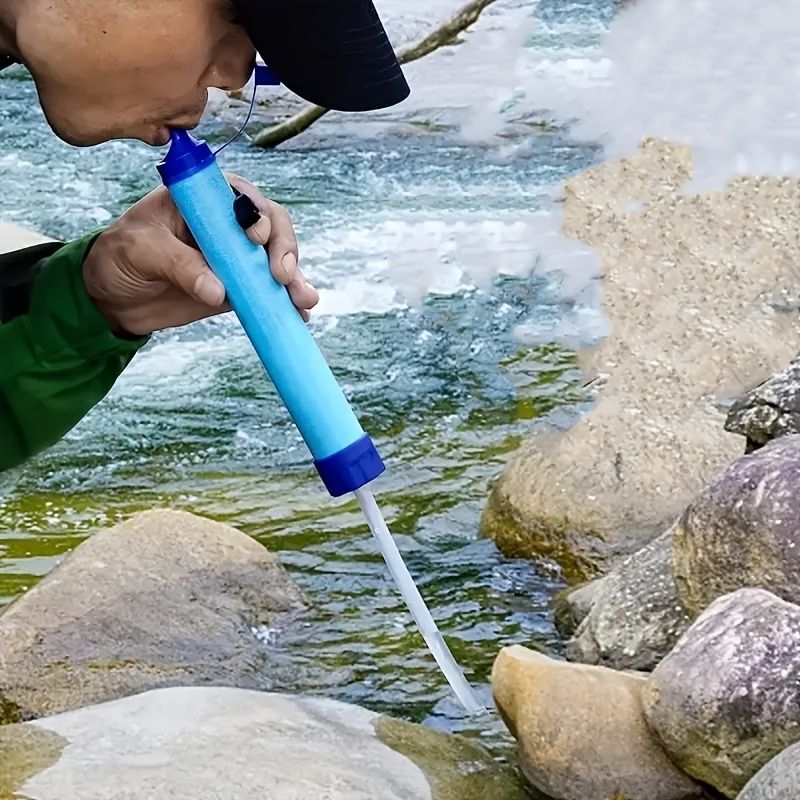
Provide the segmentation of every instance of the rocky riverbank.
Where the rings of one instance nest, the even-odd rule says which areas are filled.
[[[800,561],[800,462],[798,350],[800,346],[798,287],[800,181],[775,178],[736,178],[721,192],[687,195],[680,188],[691,175],[690,151],[675,144],[649,140],[634,156],[590,170],[567,184],[565,230],[596,247],[604,266],[603,303],[613,332],[596,351],[582,354],[582,363],[597,393],[595,407],[568,432],[539,435],[526,443],[496,484],[484,518],[485,529],[507,553],[554,560],[576,584],[556,597],[554,611],[570,663],[554,661],[520,647],[503,650],[494,665],[493,684],[497,705],[519,742],[521,767],[530,784],[559,800],[680,800],[692,797],[793,800],[800,796]]]
[[[612,332],[595,351],[582,353],[581,364],[597,395],[593,409],[569,430],[557,433],[545,432],[527,441],[506,468],[494,488],[484,517],[483,528],[509,555],[550,557],[573,579],[585,579],[605,570],[617,557],[635,552],[664,532],[696,494],[743,451],[741,440],[725,430],[725,405],[788,363],[800,347],[796,270],[800,216],[800,181],[777,178],[737,178],[722,192],[682,193],[693,169],[690,149],[677,144],[649,139],[634,155],[587,170],[566,183],[564,231],[595,249],[602,263],[602,304]]]
[[[251,538],[226,525],[175,511],[152,511],[96,535],[77,548],[58,568],[0,615],[0,731],[0,796],[48,800],[78,800],[164,797],[203,800],[222,797],[255,797],[269,787],[270,797],[380,800],[479,800],[490,797],[522,800],[526,795],[516,774],[495,762],[478,744],[336,701],[267,692],[285,666],[265,634],[300,625],[307,600],[272,554]]]

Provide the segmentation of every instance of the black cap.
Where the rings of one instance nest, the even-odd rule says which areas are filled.
[[[233,0],[237,19],[245,28],[259,54],[286,87],[306,100],[329,109],[345,111],[366,111],[389,107],[406,99],[410,90],[372,0]]]

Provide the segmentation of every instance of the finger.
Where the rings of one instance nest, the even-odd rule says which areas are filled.
[[[238,176],[230,174],[228,178],[236,198],[234,202],[234,208],[239,224],[246,232],[251,241],[262,246],[266,246],[272,233],[271,205],[270,201],[262,195],[256,187]]]
[[[272,272],[277,281],[286,285],[296,278],[299,255],[297,242],[293,225],[290,217],[285,208],[275,203],[270,203],[269,217],[272,225],[272,230],[267,246]]]
[[[253,203],[261,214],[261,220],[247,230],[248,237],[255,242],[267,247],[272,273],[276,280],[284,285],[288,284],[294,279],[299,256],[296,236],[290,215],[285,208],[263,196],[256,187],[238,176],[229,174],[228,179],[232,187],[248,197]]]
[[[278,282],[288,287],[296,280],[299,273],[296,256],[290,252],[284,254],[280,261],[276,262],[270,253],[270,266],[272,274]]]
[[[301,310],[309,310],[315,307],[319,301],[319,293],[312,285],[308,283],[301,274],[298,278],[291,282],[287,287],[288,292],[292,301],[297,308]]]
[[[161,277],[174,286],[180,289],[187,295],[212,308],[218,309],[225,301],[226,293],[223,285],[210,269],[199,251],[173,238],[170,242],[170,246],[165,248],[161,257],[155,267],[156,277]]]

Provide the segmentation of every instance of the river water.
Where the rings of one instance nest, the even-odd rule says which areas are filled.
[[[375,490],[404,555],[457,658],[488,700],[488,674],[499,647],[512,643],[559,650],[547,603],[561,582],[555,569],[503,558],[477,531],[488,487],[522,437],[537,425],[566,424],[583,399],[570,348],[550,341],[549,330],[576,342],[591,336],[592,328],[574,320],[587,272],[577,266],[587,255],[558,239],[557,186],[599,158],[598,146],[572,137],[564,124],[524,90],[527,73],[583,81],[604,69],[596,47],[612,15],[612,3],[600,0],[524,2],[500,0],[465,43],[431,57],[408,71],[420,90],[406,108],[376,118],[383,132],[334,119],[323,130],[265,155],[242,141],[228,149],[224,166],[260,184],[266,193],[289,206],[297,228],[305,270],[324,296],[312,327],[366,428],[375,438],[390,468]],[[315,603],[300,632],[259,631],[264,643],[297,663],[296,678],[285,690],[324,694],[479,737],[501,757],[509,742],[499,723],[486,727],[462,718],[391,583],[354,501],[332,501],[320,486],[300,440],[234,320],[228,317],[157,335],[132,364],[109,397],[55,448],[0,480],[0,603],[9,601],[29,587],[91,532],[147,507],[173,506],[232,523],[273,550]],[[0,79],[0,166],[3,217],[65,238],[108,222],[155,184],[155,151],[137,143],[117,142],[82,152],[53,140],[36,105],[33,86],[22,72]],[[383,2],[390,23],[408,39],[452,3],[398,3]],[[203,130],[217,136],[228,124],[210,119]],[[479,100],[469,96],[470,81],[480,74]]]

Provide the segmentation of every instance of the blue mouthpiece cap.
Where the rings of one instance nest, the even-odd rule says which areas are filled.
[[[170,186],[202,170],[214,161],[214,155],[206,141],[195,139],[188,131],[172,128],[170,132],[171,145],[166,157],[156,166],[165,185]]]
[[[268,66],[259,64],[255,66],[254,76],[255,86],[276,86],[282,84],[276,73]]]

